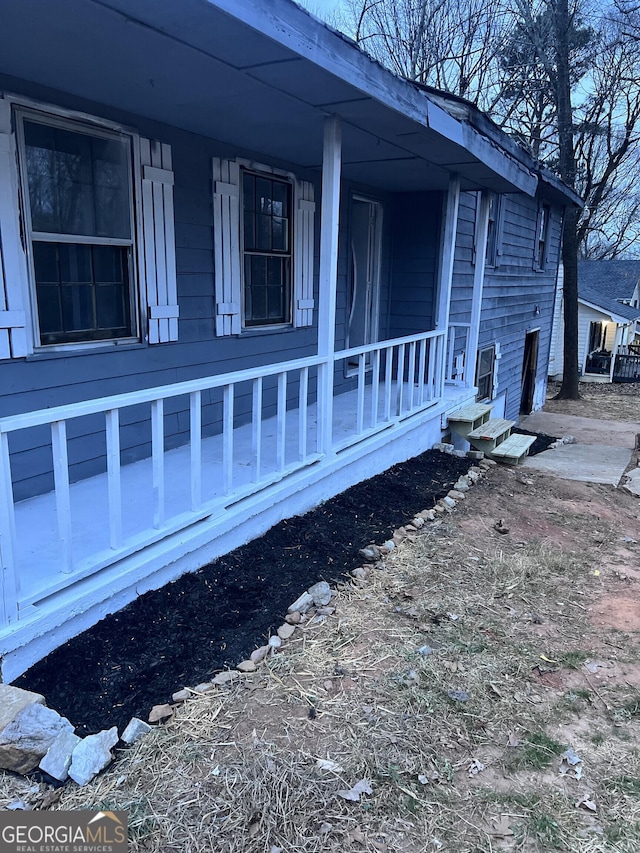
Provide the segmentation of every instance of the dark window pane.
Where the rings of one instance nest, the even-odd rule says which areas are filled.
[[[276,257],[268,257],[267,276],[267,282],[270,287],[277,287],[282,289],[284,285],[283,268],[283,259]]]
[[[251,287],[266,286],[267,280],[267,258],[262,256],[253,256],[251,259]]]
[[[128,247],[120,247],[34,242],[34,260],[41,344],[54,344],[122,338],[132,334],[128,272]],[[55,272],[54,282],[46,282],[44,276],[50,276]]]
[[[274,216],[273,221],[272,236],[272,244],[273,250],[288,252],[288,220]]]
[[[86,285],[80,284],[78,285],[65,285],[61,288],[62,304],[63,326],[65,332],[85,331],[96,328],[93,295],[93,287]]]
[[[272,247],[271,238],[272,220],[270,216],[262,215],[257,215],[257,250],[270,251]]]
[[[256,287],[252,289],[252,309],[251,320],[255,322],[267,320],[267,287]]]
[[[62,283],[70,283],[91,282],[93,278],[91,264],[91,247],[87,245],[67,244],[58,244],[60,271],[60,279]]]
[[[62,323],[60,303],[60,291],[57,285],[46,284],[41,286],[36,286],[39,319],[41,332],[44,334],[53,333],[62,331]]]
[[[273,215],[280,216],[287,218],[289,215],[289,200],[290,184],[278,181],[273,181]]]
[[[57,252],[56,245],[47,243],[35,242],[33,247],[34,251],[34,263],[36,276],[36,280],[39,284],[44,283],[57,283],[59,279]]]
[[[255,212],[255,178],[253,175],[245,174],[243,176],[243,205],[245,210],[248,211]]]
[[[244,215],[244,244],[245,250],[251,250],[256,248],[255,221],[255,216],[252,212],[245,210]]]
[[[283,297],[283,291],[279,288],[268,288],[268,318],[273,321],[277,321],[284,322]]]
[[[271,199],[272,181],[264,178],[256,178],[255,182],[256,192],[256,210],[263,214],[271,214]]]
[[[25,120],[24,124],[27,176],[33,231],[124,238],[131,238],[130,211],[130,180],[128,151],[129,143],[126,139],[104,138]]]
[[[126,318],[126,306],[124,300],[124,293],[121,286],[101,284],[96,287],[96,303],[97,327],[104,329],[116,329],[125,327],[127,325]]]
[[[102,246],[94,246],[92,250],[94,273],[94,278],[97,283],[122,283],[124,279],[123,258],[123,252],[120,247]]]

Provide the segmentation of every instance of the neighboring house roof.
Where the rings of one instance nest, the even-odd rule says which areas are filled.
[[[629,321],[640,319],[640,309],[621,303],[618,299],[631,299],[640,278],[640,261],[632,260],[611,260],[607,261],[580,261],[578,265],[578,287],[580,300]]]
[[[610,300],[604,300],[600,299],[598,303],[579,295],[579,301],[584,305],[597,311],[609,317],[614,321],[622,325],[627,325],[628,323],[640,318],[640,309],[636,309]],[[598,304],[607,301],[608,305]]]

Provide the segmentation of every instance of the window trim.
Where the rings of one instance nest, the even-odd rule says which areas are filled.
[[[490,216],[487,221],[487,241],[485,251],[485,267],[495,269],[499,267],[499,259],[502,252],[502,221],[504,213],[504,194],[491,191],[490,194],[495,200],[494,232],[493,247],[490,252],[490,230],[489,226],[491,221]]]
[[[495,376],[496,364],[498,356],[495,342],[490,345],[478,348],[477,352],[476,367],[476,374],[474,378],[474,383],[478,390],[476,401],[489,400],[494,399],[495,389]],[[482,354],[489,351],[492,353],[490,370],[480,376],[480,372],[481,358]],[[479,380],[486,377],[490,377],[489,391],[488,395],[480,396],[480,389]]]
[[[248,160],[237,158],[240,173],[239,183],[240,267],[240,277],[241,291],[240,296],[241,334],[255,332],[264,333],[279,331],[294,328],[295,272],[295,217],[297,193],[297,179],[292,173]],[[275,255],[277,257],[289,257],[288,308],[288,320],[271,323],[260,322],[247,324],[245,312],[246,301],[245,297],[246,289],[245,273],[244,212],[244,174],[256,176],[265,176],[289,185],[289,252]],[[272,253],[261,253],[268,257]]]
[[[145,288],[141,287],[141,254],[138,248],[142,245],[141,174],[139,150],[139,135],[131,129],[98,117],[21,97],[8,94],[4,97],[10,104],[16,137],[17,161],[22,238],[27,268],[27,300],[30,316],[27,322],[27,332],[30,339],[30,353],[35,354],[50,352],[74,352],[144,344],[146,335],[143,320],[147,315]],[[128,164],[131,235],[130,239],[92,237],[85,235],[67,235],[33,231],[26,167],[26,151],[24,131],[24,119],[53,127],[58,127],[107,139],[126,139]],[[92,245],[112,245],[129,247],[129,309],[132,334],[121,337],[47,344],[41,342],[39,315],[36,288],[33,245],[35,233],[39,242],[56,242]],[[59,238],[72,236],[73,240]]]
[[[541,201],[538,206],[536,222],[534,246],[533,269],[537,272],[543,272],[547,269],[550,237],[551,215],[552,208],[551,204]],[[540,258],[540,251],[542,247],[542,258]]]

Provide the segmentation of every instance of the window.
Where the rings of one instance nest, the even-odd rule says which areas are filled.
[[[292,272],[291,229],[292,187],[291,182],[270,176],[243,171],[242,175],[243,233],[244,325],[248,327],[291,323],[291,292]]]
[[[492,399],[494,388],[494,379],[495,361],[496,355],[495,346],[492,346],[479,350],[477,361],[475,383],[478,389],[477,400]]]
[[[588,350],[589,354],[599,350],[604,349],[605,341],[605,337],[604,324],[601,322],[592,322],[590,324]]]
[[[550,209],[549,205],[542,205],[539,209],[537,222],[534,267],[538,270],[542,271],[545,269],[548,249],[549,227],[550,217]]]
[[[25,206],[25,225],[29,243],[34,295],[36,344],[44,346],[129,338],[137,334],[134,277],[134,242],[131,137],[56,119],[45,120],[35,113],[20,114],[20,154]]]
[[[312,326],[314,313],[314,289],[315,209],[313,184],[264,164],[213,157],[212,166],[213,190],[215,325],[217,336],[238,335],[245,329],[260,329],[274,331],[284,326],[299,328]]]

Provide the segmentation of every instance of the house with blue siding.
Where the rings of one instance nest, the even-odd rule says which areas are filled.
[[[169,582],[366,478],[427,449],[449,433],[448,416],[480,399],[510,420],[543,404],[564,207],[581,201],[468,103],[396,77],[290,0],[58,0],[4,0],[0,36],[0,643],[3,680],[10,681],[55,647],[145,591]]]

